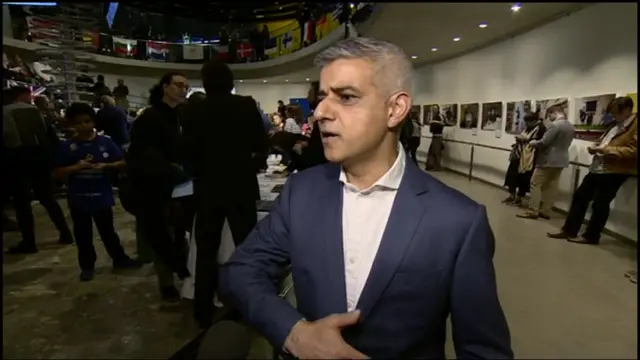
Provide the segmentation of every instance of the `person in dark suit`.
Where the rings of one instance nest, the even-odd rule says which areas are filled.
[[[210,326],[213,316],[213,299],[217,286],[218,272],[217,255],[221,240],[221,234],[225,219],[228,221],[234,242],[238,245],[247,237],[257,222],[256,200],[259,200],[259,189],[256,175],[258,164],[267,155],[267,137],[256,102],[250,97],[235,95],[231,93],[234,86],[233,75],[229,67],[221,62],[213,61],[204,65],[201,72],[203,84],[207,96],[204,101],[186,105],[184,116],[183,129],[187,162],[193,174],[196,215],[196,235],[197,252],[194,315],[200,326],[204,328]]]
[[[494,238],[485,207],[419,169],[406,155],[398,141],[400,124],[411,109],[412,65],[405,53],[395,45],[375,39],[360,37],[342,40],[321,53],[315,60],[321,67],[320,101],[314,113],[320,128],[326,157],[330,162],[293,175],[286,184],[273,210],[258,225],[222,268],[221,295],[240,310],[248,323],[252,325],[278,349],[283,349],[298,358],[346,359],[411,358],[444,359],[447,317],[451,318],[457,358],[513,359],[508,326],[498,298],[493,262]],[[277,296],[275,285],[281,266],[291,264],[297,308]]]
[[[126,169],[130,189],[132,208],[141,234],[152,250],[154,263],[160,282],[160,291],[162,298],[168,300],[179,299],[179,293],[172,283],[173,273],[183,280],[191,276],[186,265],[186,255],[183,250],[183,239],[175,239],[168,225],[176,225],[176,219],[180,219],[179,203],[171,199],[174,187],[190,180],[184,170],[183,144],[180,130],[178,106],[185,102],[188,89],[187,79],[179,73],[169,72],[164,75],[156,85],[150,90],[149,107],[145,109],[133,123],[130,135],[130,145],[125,156],[127,164]]]

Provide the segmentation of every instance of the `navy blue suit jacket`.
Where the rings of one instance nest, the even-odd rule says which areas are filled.
[[[484,207],[420,170],[413,162],[407,161],[406,169],[400,186],[375,260],[357,306],[361,313],[360,323],[343,331],[343,338],[355,348],[372,358],[416,358],[443,359],[447,317],[451,316],[454,343],[458,359],[476,358],[493,359],[513,358],[507,322],[498,299],[493,263],[494,239]],[[293,175],[284,187],[275,208],[254,230],[223,267],[221,274],[221,294],[239,308],[249,323],[256,328],[277,348],[281,347],[294,324],[302,318],[313,321],[335,313],[347,313],[342,237],[342,184],[339,180],[339,166],[327,163]],[[297,304],[297,310],[277,296],[275,283],[280,269],[290,262]]]

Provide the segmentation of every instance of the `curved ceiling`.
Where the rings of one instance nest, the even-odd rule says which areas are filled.
[[[402,47],[408,54],[413,56],[416,65],[447,60],[523,33],[588,6],[584,3],[529,3],[517,4],[519,10],[513,11],[514,3],[386,3],[378,18],[369,29],[363,31],[363,35],[390,41]]]

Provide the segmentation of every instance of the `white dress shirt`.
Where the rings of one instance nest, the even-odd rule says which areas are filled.
[[[340,180],[343,184],[343,207],[342,211],[343,233],[343,252],[344,256],[347,305],[349,311],[355,310],[371,269],[390,215],[395,198],[403,176],[406,164],[406,156],[402,147],[398,144],[398,155],[394,164],[375,184],[365,190],[360,190],[348,182],[344,171],[340,175]]]

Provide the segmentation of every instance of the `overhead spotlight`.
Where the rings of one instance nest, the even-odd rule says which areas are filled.
[[[285,78],[285,82],[288,82],[290,80],[286,79]]]
[[[352,7],[352,10],[355,6],[355,4],[354,3],[350,3],[349,5],[351,9]]]
[[[457,42],[461,40],[461,38],[459,37],[454,37],[453,40],[455,42]]]
[[[267,83],[267,80],[263,80],[263,83]]]
[[[310,78],[306,78],[306,81],[310,81]]]
[[[240,83],[243,83],[243,80],[239,80]]]
[[[512,12],[518,12],[522,7],[520,3],[515,3],[517,4],[512,5],[510,9],[511,9]]]
[[[485,28],[489,25],[486,23],[480,23],[479,26],[481,28]]]
[[[438,48],[434,47],[430,49],[432,50],[430,51],[434,52],[438,51]]]
[[[415,55],[412,55],[411,57],[412,59],[416,59],[419,57]]]

